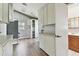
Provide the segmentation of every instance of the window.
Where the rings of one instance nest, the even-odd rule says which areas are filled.
[[[19,28],[20,30],[24,30],[25,24],[26,23],[19,22]]]
[[[69,18],[68,21],[68,27],[71,28],[79,28],[79,17],[74,17],[76,18]]]

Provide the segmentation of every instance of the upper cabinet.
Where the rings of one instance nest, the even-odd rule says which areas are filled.
[[[38,16],[39,20],[37,20],[41,23],[38,24],[44,25],[43,21],[44,22],[43,18],[44,20],[44,8],[43,7],[39,9],[38,12]]]
[[[8,23],[9,17],[9,7],[8,3],[2,3],[2,21],[6,23]]]
[[[44,9],[43,16],[43,21],[44,25],[47,25],[48,23],[48,12],[47,5],[42,8],[44,8],[43,11]]]
[[[2,3],[0,3],[0,21],[2,21]]]
[[[48,24],[55,24],[55,10],[54,6],[55,8],[54,4],[50,3],[52,4],[48,4],[47,8],[48,6]]]
[[[54,9],[54,4],[46,4],[46,5],[39,9],[38,13],[40,17],[39,16],[39,21],[40,19],[43,23],[43,25],[46,25],[55,24],[55,9],[54,11],[55,7]]]
[[[6,23],[10,22],[9,21],[12,17],[11,18],[12,15],[11,10],[12,10],[10,5],[12,4],[6,3],[0,3],[0,22]],[[10,12],[9,13],[9,11],[10,11]]]
[[[9,3],[9,13],[8,11],[9,15],[9,21],[13,21],[13,4],[11,3]]]

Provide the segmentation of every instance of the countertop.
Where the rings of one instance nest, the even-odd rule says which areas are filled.
[[[79,36],[79,33],[68,33],[68,35],[70,35]]]

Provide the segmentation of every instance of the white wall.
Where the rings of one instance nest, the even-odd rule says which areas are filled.
[[[79,17],[79,3],[74,4],[70,5],[68,7],[68,18]]]
[[[21,22],[25,22],[28,23],[29,18],[28,17],[17,12],[13,12],[13,20],[17,20]]]
[[[16,12],[14,12],[13,20],[14,18],[14,20],[18,20],[19,23],[24,23],[24,29],[19,29],[21,26],[18,26],[18,28],[19,34],[20,32],[19,36],[23,38],[29,38],[30,36],[31,28],[30,30],[31,27],[30,18],[29,18],[26,16]]]

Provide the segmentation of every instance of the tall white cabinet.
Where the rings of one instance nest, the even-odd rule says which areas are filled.
[[[43,12],[44,10],[43,15],[43,25],[47,25],[48,21],[48,12],[47,5],[43,7]]]
[[[47,9],[48,7],[48,24],[55,24],[55,5],[53,4],[48,4]]]
[[[12,4],[6,3],[0,3],[0,22],[6,23],[10,22],[8,21],[11,20],[12,16],[12,10],[13,12],[12,8]]]
[[[9,7],[8,3],[4,3],[4,5],[2,2],[2,21],[8,23],[9,17],[9,8],[8,5]]]
[[[55,56],[60,55],[69,55],[67,53],[68,49],[68,45],[67,41],[68,43],[67,38],[67,5],[62,3],[60,4],[56,4],[50,3],[52,4],[47,4],[38,10],[39,17],[38,22],[39,20],[39,41],[40,45],[39,45],[41,49],[45,51],[48,55],[54,56],[57,55]]]
[[[0,21],[2,21],[2,3],[0,3]]]

